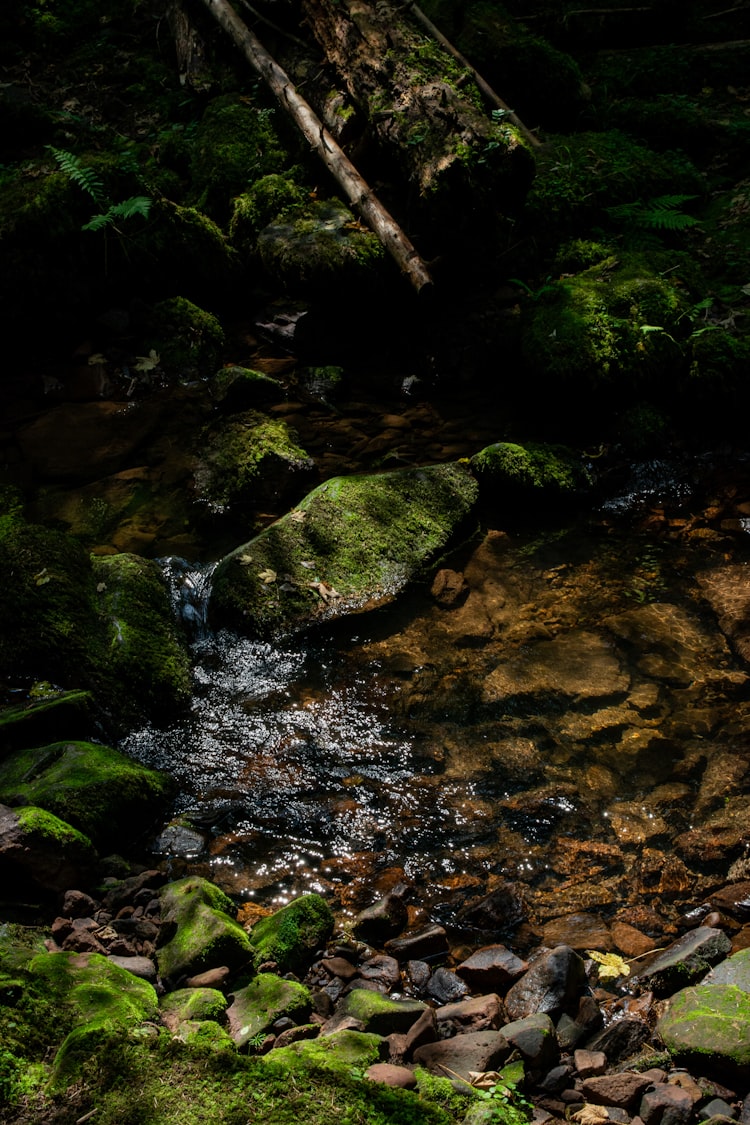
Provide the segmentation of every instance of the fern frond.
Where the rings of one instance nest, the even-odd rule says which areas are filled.
[[[644,202],[638,201],[606,209],[609,215],[617,222],[647,229],[677,231],[686,229],[697,224],[698,220],[680,210],[684,204],[696,198],[694,195],[676,194],[667,194]]]
[[[48,150],[52,153],[60,169],[78,186],[84,191],[97,203],[101,205],[106,199],[103,183],[92,169],[83,165],[80,158],[67,150],[59,149],[52,146],[47,146]]]
[[[149,197],[135,196],[110,206],[107,211],[93,216],[81,229],[96,232],[114,224],[116,219],[127,219],[137,215],[148,217],[152,201]]]

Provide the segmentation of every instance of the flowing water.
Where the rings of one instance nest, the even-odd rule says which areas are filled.
[[[181,613],[194,630],[194,694],[191,714],[168,728],[132,731],[123,746],[133,757],[174,774],[181,790],[172,818],[153,845],[156,853],[169,858],[173,873],[200,872],[240,898],[274,906],[310,889],[322,892],[342,911],[354,912],[401,879],[415,886],[416,919],[431,917],[453,925],[474,899],[505,888],[536,931],[575,912],[644,920],[644,910],[673,916],[745,856],[750,681],[716,622],[725,594],[747,582],[742,528],[731,539],[701,521],[650,509],[639,530],[619,517],[654,490],[654,465],[646,482],[640,479],[586,523],[511,534],[496,525],[446,563],[455,600],[446,605],[438,585],[414,590],[395,606],[343,622],[326,635],[269,643],[208,629],[204,613],[211,572],[169,559],[166,566]],[[671,477],[672,506],[686,503],[687,487]]]

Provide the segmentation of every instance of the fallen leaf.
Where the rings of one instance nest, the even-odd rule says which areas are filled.
[[[630,972],[630,966],[623,958],[614,953],[603,953],[596,951],[587,950],[585,954],[599,965],[599,979],[603,981],[616,979],[624,976],[628,976]]]
[[[311,570],[315,568],[315,562],[307,560],[303,560],[299,563],[303,568]]]
[[[88,365],[92,366],[101,365],[105,365],[107,362],[107,358],[103,354],[97,353],[89,356],[88,359]]]
[[[241,565],[246,566],[253,562],[253,557],[249,554],[243,554],[238,557],[238,561]]]
[[[602,1122],[609,1120],[609,1115],[605,1107],[586,1103],[579,1111],[572,1115],[573,1119],[581,1125],[598,1125]]]
[[[46,567],[41,570],[41,571],[34,575],[34,579],[36,586],[41,586],[47,584],[51,579]]]
[[[291,512],[289,517],[292,521],[300,523],[304,521],[306,518],[307,513],[302,510],[298,509]]]
[[[328,604],[340,599],[341,595],[331,586],[323,581],[317,581],[308,583],[308,587],[315,590],[327,605]]]
[[[107,589],[106,582],[101,582],[97,584],[96,589],[98,593],[103,593]]]
[[[479,1089],[491,1089],[503,1081],[502,1076],[498,1071],[478,1072],[473,1072],[469,1071],[470,1086]]]
[[[258,577],[265,583],[272,583],[276,581],[277,575],[275,571],[270,568],[268,568],[258,573]]]
[[[160,357],[154,349],[151,349],[148,356],[136,356],[137,363],[133,366],[134,371],[149,372],[158,366],[160,362]]]

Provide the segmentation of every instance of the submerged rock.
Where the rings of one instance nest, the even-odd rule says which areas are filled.
[[[222,560],[215,572],[211,608],[215,618],[234,627],[265,634],[300,630],[318,621],[375,607],[393,599],[448,542],[469,514],[477,497],[477,483],[463,465],[448,464],[360,477],[331,478],[307,496],[297,508]]]

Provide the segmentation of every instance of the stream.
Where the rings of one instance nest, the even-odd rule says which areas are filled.
[[[353,914],[400,881],[412,885],[411,923],[434,920],[459,930],[480,923],[472,914],[485,895],[501,906],[499,923],[521,948],[539,937],[614,916],[661,932],[746,857],[750,679],[718,624],[725,600],[748,583],[746,533],[741,522],[730,536],[691,510],[689,488],[674,477],[653,483],[654,466],[586,520],[531,530],[491,526],[437,569],[439,577],[383,610],[343,621],[325,635],[268,643],[207,628],[205,613],[211,570],[165,559],[177,607],[193,631],[194,695],[189,715],[165,729],[148,727],[130,732],[122,747],[141,762],[170,771],[180,784],[173,815],[152,844],[155,855],[167,859],[173,876],[200,872],[243,901],[275,907],[306,891],[320,891],[344,914]]]

